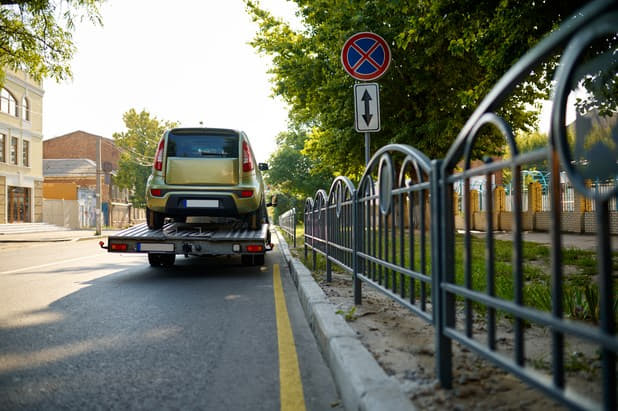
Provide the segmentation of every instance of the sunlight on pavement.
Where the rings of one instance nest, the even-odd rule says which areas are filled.
[[[93,352],[110,351],[119,350],[125,347],[133,345],[138,342],[142,343],[145,341],[155,342],[171,338],[179,334],[183,330],[179,327],[172,326],[152,329],[145,332],[128,336],[119,336],[105,337],[93,339],[47,348],[32,352],[9,353],[0,355],[0,374],[39,367],[52,363],[61,361],[84,354]]]

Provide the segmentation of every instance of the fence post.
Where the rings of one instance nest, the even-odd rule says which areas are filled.
[[[330,199],[330,195],[326,201],[324,211],[325,211],[324,220],[324,232],[323,230],[324,237],[326,265],[326,280],[329,284],[332,280],[332,267],[331,262],[329,258],[330,253],[329,240],[329,231],[331,228],[329,224],[329,212],[330,204],[329,206]]]
[[[304,256],[306,262],[308,258],[308,257],[307,234],[307,230],[308,226],[307,221],[307,204],[305,204],[305,207],[303,215],[304,235],[304,239],[303,243],[304,247]]]
[[[312,211],[312,242],[311,240],[312,246],[312,253],[313,271],[315,271],[317,267],[317,255],[315,247],[315,240],[316,234],[315,230],[316,226],[315,205],[314,203],[314,208]],[[318,216],[319,214],[319,206],[318,208]]]
[[[292,223],[293,233],[293,247],[295,248],[297,247],[296,234],[296,210],[294,207],[292,210],[293,225]]]
[[[431,243],[432,295],[433,319],[435,329],[435,342],[436,374],[443,388],[452,388],[452,341],[444,335],[446,327],[454,325],[454,300],[452,295],[447,295],[441,288],[442,280],[448,280],[447,267],[453,267],[454,251],[450,249],[454,245],[453,215],[452,204],[453,196],[448,193],[446,181],[442,181],[442,160],[432,160],[431,189],[431,230],[432,239]]]
[[[354,305],[361,305],[362,301],[362,283],[358,275],[360,267],[359,256],[358,257],[360,247],[364,240],[364,228],[361,233],[360,222],[362,218],[359,214],[361,211],[358,205],[358,190],[354,190],[352,194],[353,222],[352,233],[353,239],[353,267],[354,275],[353,273],[354,291]]]

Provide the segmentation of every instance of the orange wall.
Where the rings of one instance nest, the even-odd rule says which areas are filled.
[[[77,200],[77,194],[78,188],[77,184],[71,182],[65,183],[52,183],[44,182],[43,187],[43,198],[48,199],[58,199],[73,200]]]

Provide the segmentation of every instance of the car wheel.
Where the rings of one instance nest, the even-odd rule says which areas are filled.
[[[147,216],[147,224],[150,229],[159,229],[163,227],[165,218],[164,214],[156,212],[150,209],[147,209],[146,218]]]
[[[262,202],[261,206],[250,216],[250,227],[253,231],[254,230],[260,229],[265,222],[267,218],[267,215],[265,206],[263,202]]]

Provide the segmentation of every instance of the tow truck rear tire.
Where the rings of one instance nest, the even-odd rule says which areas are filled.
[[[166,267],[170,267],[174,265],[175,259],[175,254],[165,254],[149,253],[148,258],[149,264],[153,267],[159,267],[161,266]]]
[[[148,260],[149,264],[153,267],[158,267],[161,265],[160,258],[160,254],[156,254],[150,253],[148,255]]]
[[[244,255],[241,255],[241,261],[242,265],[249,266],[259,266],[264,265],[265,261],[265,255],[263,254],[248,254]]]

